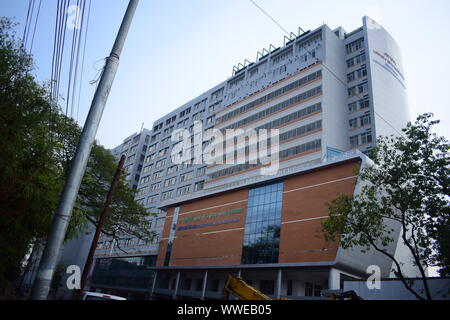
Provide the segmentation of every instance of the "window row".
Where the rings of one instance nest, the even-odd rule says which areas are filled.
[[[156,132],[161,129],[162,129],[163,125],[163,123],[160,123],[158,124],[153,127],[153,131]]]
[[[318,34],[311,37],[301,42],[297,45],[299,51],[303,50],[307,50],[307,48],[313,45],[315,45],[321,42],[322,40],[322,34],[319,32]]]
[[[364,67],[362,68],[357,70],[349,73],[347,75],[347,81],[350,82],[361,78],[367,76],[367,71],[366,67]]]
[[[349,54],[354,52],[364,47],[364,38],[360,38],[354,41],[349,44],[346,45],[346,53]]]
[[[190,120],[191,119],[187,118],[183,120],[179,122],[178,121],[177,128],[179,128],[186,127],[188,124]]]
[[[322,120],[317,120],[317,121],[310,123],[300,127],[295,128],[289,131],[283,133],[279,135],[279,143],[305,134],[312,131],[317,130],[322,128]],[[246,145],[244,149],[244,154],[247,156],[250,152],[250,146]],[[264,147],[270,147],[271,143],[270,137]],[[234,150],[234,155],[235,159],[238,155],[238,150]],[[226,163],[226,154],[223,157],[223,162]],[[261,148],[259,142],[256,147],[257,149]],[[224,142],[223,150],[226,150],[226,145]],[[243,148],[239,149],[240,150]]]
[[[241,76],[235,79],[231,80],[228,84],[228,89],[230,90],[238,86],[242,83],[243,83],[243,82],[245,78],[244,74],[243,76]]]
[[[143,195],[147,193],[148,193],[148,187],[146,187],[138,189],[137,194],[135,195],[139,196]]]
[[[265,109],[255,114],[245,118],[228,126],[225,127],[224,130],[229,129],[235,129],[246,125],[251,122],[256,121],[262,118],[290,107],[303,102],[303,101],[321,93],[322,91],[322,86],[318,86],[300,94],[286,100],[275,105]],[[302,109],[304,113],[308,111],[308,109]]]
[[[208,107],[208,113],[211,113],[217,111],[219,109],[221,102],[220,100],[219,102],[217,102],[213,104]]]
[[[366,81],[365,83],[359,84],[355,86],[348,88],[348,97],[351,97],[362,93],[368,90],[368,84]]]
[[[365,53],[361,53],[363,54],[358,55],[347,60],[347,67],[349,68],[355,65],[362,63],[366,61],[366,58]]]
[[[194,110],[198,110],[206,105],[207,99],[204,99],[194,105]],[[179,119],[191,113],[191,107],[189,107],[179,113]],[[193,120],[200,119],[205,112],[205,108],[193,115]],[[189,117],[177,123],[177,128],[184,127],[189,121]],[[174,116],[166,120],[166,125],[168,125],[175,122],[177,117],[175,114]],[[164,134],[170,134],[174,130],[174,126],[164,129]],[[163,128],[163,123],[154,126],[153,131],[158,131]],[[158,133],[151,137],[151,141],[156,141],[159,137],[159,133]],[[221,103],[219,102],[209,107],[209,112],[213,112],[215,106]],[[221,95],[223,95],[223,88],[212,94]]]
[[[152,181],[161,178],[163,175],[163,170],[155,172],[153,174],[146,176],[142,178],[141,179],[140,184],[144,184],[150,181]]]
[[[293,47],[291,46],[290,48],[280,53],[274,57],[272,58],[272,62],[274,66],[287,59],[293,55]]]
[[[322,110],[322,106],[320,102],[302,109],[292,113],[265,124],[257,127],[256,130],[265,129],[270,130],[268,129],[276,128],[288,123],[304,117],[313,113],[318,112]]]
[[[371,118],[369,113],[368,115],[364,115],[358,118],[356,118],[349,120],[349,126],[352,130],[353,129],[367,125],[371,123]]]
[[[279,157],[282,159],[290,157],[299,154],[309,151],[317,149],[321,147],[321,140],[316,140],[300,145],[284,150],[280,151]]]
[[[316,52],[314,48],[313,50],[309,51],[308,52],[304,54],[299,57],[300,62],[305,62],[309,59],[312,59],[316,57]]]
[[[368,108],[370,105],[369,99],[361,99],[363,100],[356,101],[349,104],[348,105],[349,112],[352,112],[363,109]]]
[[[204,99],[194,104],[194,111],[198,110],[206,106],[207,98]]]
[[[166,120],[166,125],[168,125],[175,122],[176,118],[176,115],[175,115],[170,118]]]
[[[211,99],[214,100],[215,100],[223,96],[224,90],[224,88],[222,87],[211,94]]]
[[[164,130],[164,135],[167,135],[172,133],[174,129],[174,126],[171,126],[169,127]]]
[[[153,135],[152,136],[150,142],[153,142],[159,140],[159,139],[161,136],[161,132],[157,133]]]
[[[211,116],[206,119],[206,125],[213,124],[214,124],[215,118],[215,114]]]
[[[279,152],[279,159],[281,160],[288,157],[306,152],[312,150],[316,149],[321,147],[321,140],[319,139],[300,145]],[[252,168],[259,166],[258,164],[251,164],[247,162],[247,163],[234,166],[219,170],[208,175],[209,179],[215,179]]]
[[[162,201],[174,198],[175,194],[179,196],[187,194],[191,192],[191,185],[189,185],[178,188],[175,193],[175,189],[169,190],[161,193],[161,196],[158,194],[150,196],[147,199],[147,204],[151,204],[157,202],[160,197],[161,202]],[[194,192],[198,191],[203,190],[204,186],[204,181],[199,181],[194,184],[193,190]]]
[[[180,168],[180,166],[178,165],[174,165],[168,168],[167,169],[167,175],[169,175],[178,172],[178,171]],[[201,176],[205,174],[206,166],[205,167],[199,168],[197,169],[196,176],[197,177]],[[180,180],[182,181],[185,181],[191,178],[191,172],[193,177],[193,171],[190,172],[186,174],[180,176],[182,176],[184,180]]]
[[[138,147],[138,144],[130,148],[129,153],[133,153],[137,151]]]
[[[309,132],[323,128],[322,127],[322,120],[317,120],[319,121],[316,121],[294,129],[284,133],[280,134],[279,139],[280,142],[291,139],[296,137],[301,136]]]
[[[368,132],[366,132],[359,135],[355,135],[350,137],[350,143],[351,147],[356,147],[360,145],[367,144],[372,142],[372,136],[370,131]]]
[[[188,115],[191,111],[191,107],[188,107],[188,108],[182,111],[181,111],[179,116],[180,118],[186,116],[184,115]]]
[[[323,75],[322,74],[321,69],[317,71],[312,73],[285,86],[259,98],[249,103],[222,116],[217,118],[218,123],[225,121],[237,115],[252,109],[257,106],[265,102],[283,94],[301,86],[302,86],[319,78]]]
[[[193,115],[192,119],[193,121],[201,119],[205,113],[205,109],[203,109]]]
[[[155,144],[153,144],[148,147],[148,151],[146,152],[151,152],[156,150],[157,144],[156,142]]]
[[[163,192],[161,195],[161,201],[167,200],[173,198],[175,195],[175,189],[174,189]],[[177,189],[176,194],[178,196],[184,195],[190,193],[191,191],[191,185],[187,185]],[[157,202],[159,197],[159,195],[154,195],[147,198],[147,202],[148,204]],[[194,190],[197,191],[203,189],[204,180],[199,182],[197,182],[194,186]],[[149,187],[150,188],[150,192],[157,191],[161,186],[161,182],[159,182]],[[155,189],[152,189],[152,186],[155,186]]]

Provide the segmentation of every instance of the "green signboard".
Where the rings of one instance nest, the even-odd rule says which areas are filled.
[[[179,219],[178,223],[184,223],[193,221],[197,221],[211,219],[218,217],[226,216],[229,215],[242,212],[242,208],[235,208],[237,209],[232,209],[220,212],[217,212],[205,215],[198,216],[192,217],[188,217],[181,219]]]

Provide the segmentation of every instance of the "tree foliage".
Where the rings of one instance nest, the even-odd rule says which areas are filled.
[[[364,251],[371,247],[392,259],[396,275],[403,281],[407,289],[419,299],[431,299],[425,272],[426,267],[440,265],[442,274],[449,274],[449,256],[450,210],[449,199],[450,165],[449,144],[447,140],[432,133],[432,127],[440,121],[431,119],[433,114],[419,115],[414,124],[409,123],[403,131],[404,135],[397,137],[380,137],[370,157],[374,163],[360,171],[357,181],[361,183],[361,190],[353,197],[340,195],[329,204],[329,218],[322,223],[326,240],[333,240],[339,235],[343,249],[362,245]],[[394,226],[400,226],[400,238],[412,256],[412,262],[418,269],[424,281],[425,294],[414,291],[410,283],[405,281],[404,266],[387,248],[394,240]]]
[[[35,80],[32,72],[34,68],[32,57],[25,51],[20,40],[17,40],[13,31],[14,25],[9,18],[0,18],[0,204],[0,253],[0,296],[19,277],[22,267],[22,260],[34,242],[45,240],[71,160],[75,152],[82,129],[73,120],[63,114],[58,106],[49,102],[49,89]],[[94,144],[69,227],[67,239],[86,227],[89,223],[96,224],[117,165],[116,160],[104,147]],[[149,219],[152,214],[147,212],[142,206],[134,201],[134,191],[130,189],[122,178],[115,192],[105,225],[104,233],[116,237],[131,235],[150,242],[154,235],[149,230]]]

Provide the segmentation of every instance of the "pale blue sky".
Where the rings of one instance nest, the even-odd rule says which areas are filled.
[[[257,51],[273,43],[276,47],[282,44],[284,33],[248,0],[197,0],[181,1],[169,0],[159,1],[141,0],[123,51],[119,68],[97,136],[99,142],[109,148],[119,145],[125,137],[139,130],[143,122],[150,129],[154,121],[231,76],[232,67],[246,58],[251,61],[255,60]],[[444,0],[422,1],[405,0],[399,1],[381,1],[347,0],[342,1],[254,0],[286,29],[295,32],[300,25],[304,30],[313,29],[325,23],[333,29],[340,26],[350,32],[362,25],[362,17],[367,14],[382,24],[398,43],[402,51],[411,114],[412,118],[422,112],[433,112],[442,122],[438,129],[439,134],[450,138],[450,100],[446,98],[450,87],[450,25],[448,21],[450,10],[450,1]],[[95,88],[88,83],[97,75],[94,65],[98,68],[102,65],[97,61],[108,55],[127,4],[129,0],[92,0],[91,17],[85,64],[79,121],[83,125]],[[50,78],[56,0],[42,0],[41,15],[38,24],[33,51],[38,69],[36,74],[39,80],[46,80]],[[21,25],[17,27],[18,34],[22,34],[28,6],[28,0],[0,0],[0,16],[14,16]]]

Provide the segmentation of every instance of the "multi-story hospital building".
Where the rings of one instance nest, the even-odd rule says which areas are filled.
[[[128,254],[116,249],[114,242],[103,238],[96,253],[97,263],[91,285],[93,289],[132,293],[137,296],[218,298],[227,274],[237,274],[263,291],[274,296],[315,296],[323,288],[339,288],[341,280],[363,278],[368,265],[378,264],[386,278],[390,275],[391,263],[374,252],[365,253],[339,248],[339,242],[327,243],[320,237],[320,220],[327,217],[327,203],[340,193],[353,194],[357,192],[355,171],[371,161],[364,155],[376,144],[376,136],[398,134],[409,120],[405,81],[399,47],[385,29],[368,17],[363,17],[363,26],[349,33],[340,27],[332,31],[327,25],[286,38],[282,47],[265,49],[257,54],[256,60],[235,66],[231,77],[154,122],[153,128],[131,136],[114,150],[116,155],[126,154],[130,185],[137,189],[136,200],[155,213],[153,228],[158,235],[154,243],[142,243],[134,239],[125,239],[121,246]],[[179,141],[172,140],[172,133],[183,128],[189,135],[192,151],[210,148],[210,141],[203,138],[211,128],[223,133],[227,130],[277,130],[277,171],[270,175],[261,174],[265,164],[236,161],[232,163],[206,163],[190,157],[179,163],[174,163],[171,156]],[[390,248],[395,255],[405,255],[397,238]],[[245,159],[252,152],[244,139],[239,142]],[[200,131],[194,129],[196,124],[201,126]]]

